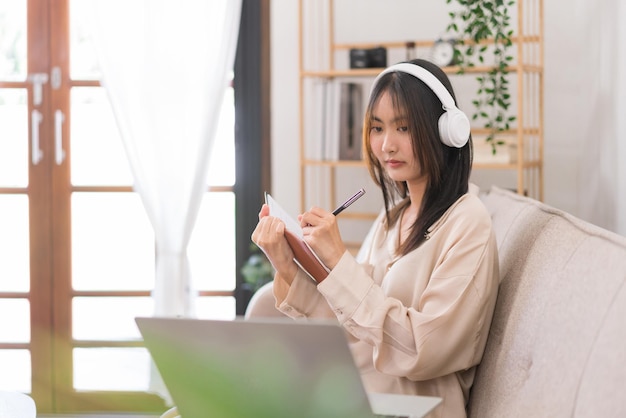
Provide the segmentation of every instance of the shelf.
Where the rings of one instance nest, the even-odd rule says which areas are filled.
[[[480,126],[480,121],[473,121],[471,130],[474,142],[475,159],[471,170],[485,170],[488,183],[480,186],[488,187],[490,182],[543,201],[543,152],[544,148],[543,87],[543,0],[516,0],[517,14],[516,33],[511,37],[515,59],[507,68],[508,73],[507,80],[511,82],[512,116],[516,117],[511,128],[495,133],[496,141],[503,140],[512,147],[506,150],[510,153],[487,158],[484,145],[478,144],[493,132]],[[300,157],[301,191],[300,200],[302,209],[306,208],[306,199],[324,199],[335,203],[339,187],[354,180],[351,176],[369,176],[365,162],[361,160],[324,160],[308,158],[307,150],[313,149],[306,139],[313,140],[322,136],[305,127],[312,117],[306,107],[312,100],[311,79],[327,79],[332,83],[343,78],[369,78],[373,79],[385,68],[348,68],[349,49],[368,49],[383,47],[389,52],[398,53],[401,49],[427,50],[433,46],[435,39],[404,40],[380,42],[335,43],[333,28],[337,25],[334,21],[333,0],[327,0],[327,32],[318,46],[324,49],[325,58],[310,62],[310,68],[305,67],[302,50],[300,56],[300,90],[301,96],[300,119]],[[474,79],[493,70],[494,65],[476,65],[469,67],[451,66],[442,68],[443,72],[456,79],[468,76]],[[300,47],[304,50],[303,38],[304,17],[300,6]],[[352,213],[350,219],[355,216],[364,220],[370,220],[372,215]],[[480,45],[493,45],[494,39],[480,41]],[[342,168],[363,170],[361,172],[342,170]],[[467,39],[465,45],[476,44]],[[510,173],[498,173],[500,169]],[[465,91],[464,95],[476,93]],[[310,126],[321,126],[318,122]],[[338,67],[335,61],[343,63]],[[301,7],[304,0],[300,0]]]
[[[496,133],[499,138],[501,136],[506,137],[514,137],[519,133],[517,128],[513,128],[508,130],[504,130]],[[481,135],[488,136],[491,132],[491,130],[484,128],[472,127],[471,132],[472,136]],[[523,135],[528,136],[535,135],[539,135],[540,131],[539,127],[526,127],[521,130]]]
[[[510,163],[506,164],[502,163],[475,163],[472,165],[472,169],[477,169],[500,170],[517,170],[520,168],[537,168],[541,166],[541,162],[537,161],[525,161],[521,164],[515,163]]]
[[[301,77],[306,78],[324,78],[347,77],[375,77],[385,68],[367,68],[365,69],[340,69],[316,71],[301,71]],[[454,75],[475,74],[487,73],[495,67],[486,65],[484,66],[465,67],[461,73],[461,67],[457,66],[452,66],[441,68],[445,73]],[[527,73],[542,73],[542,68],[536,65],[522,64],[508,66],[507,69],[510,75],[515,75],[518,70]]]
[[[321,160],[307,159],[302,161],[302,164],[310,166],[318,166],[339,167],[365,167],[365,162],[362,160]]]
[[[416,48],[428,48],[433,46],[435,42],[434,38],[433,40],[417,40],[399,41],[387,42],[347,43],[336,43],[332,46],[334,50],[347,50],[355,48],[358,49],[366,49],[378,47],[393,48],[405,48],[410,45]],[[525,35],[521,37],[514,36],[510,38],[515,45],[520,42],[527,43],[537,43],[541,42],[541,37],[538,35]],[[493,44],[493,38],[480,42],[481,45],[486,45]],[[476,44],[472,40],[467,39],[463,41],[465,45]]]
[[[368,68],[366,69],[355,69],[337,70],[315,71],[304,71],[300,73],[302,77],[326,78],[339,77],[374,77],[380,73],[384,69],[380,68]]]

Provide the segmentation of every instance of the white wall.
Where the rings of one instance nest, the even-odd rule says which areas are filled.
[[[545,60],[544,82],[545,160],[544,168],[545,202],[587,220],[618,232],[620,221],[624,229],[624,216],[618,208],[624,208],[624,197],[618,191],[624,191],[624,181],[615,181],[609,173],[623,171],[612,156],[626,148],[614,140],[620,119],[614,115],[615,99],[605,97],[611,94],[611,83],[620,79],[612,69],[619,63],[602,61],[610,51],[598,41],[617,33],[606,30],[607,26],[616,23],[606,21],[620,9],[619,0],[588,2],[584,0],[544,0]],[[299,180],[298,159],[298,31],[297,0],[271,0],[272,126],[273,194],[290,213],[298,213]],[[338,7],[337,18],[348,12],[354,16],[336,30],[337,38],[343,41],[426,39],[440,35],[447,22],[446,0],[336,0]],[[473,94],[473,90],[463,91],[462,86],[454,85],[460,98]],[[612,206],[590,204],[589,198],[608,201]],[[601,152],[606,145],[616,148],[615,153]],[[605,174],[589,175],[594,166]],[[595,137],[596,148],[587,138]],[[350,4],[356,5],[351,12]]]

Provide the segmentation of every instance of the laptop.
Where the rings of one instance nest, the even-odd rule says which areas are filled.
[[[206,320],[175,318],[137,317],[136,321],[145,343],[182,418],[262,418],[266,417],[339,418],[393,416],[422,417],[441,403],[441,398],[404,395],[366,393],[350,351],[344,331],[336,322],[318,321],[297,321],[287,318],[271,318],[223,320]]]

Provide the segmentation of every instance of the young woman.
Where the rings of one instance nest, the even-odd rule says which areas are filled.
[[[266,204],[262,207],[252,239],[266,254],[276,270],[273,288],[277,308],[290,317],[335,317],[347,332],[351,349],[368,391],[443,397],[443,403],[430,415],[438,417],[464,417],[470,388],[483,353],[495,304],[499,279],[497,250],[489,215],[469,183],[472,158],[472,145],[467,117],[456,106],[450,81],[440,68],[423,59],[388,67],[374,81],[365,117],[363,137],[366,161],[371,175],[381,190],[385,207],[372,227],[357,259],[348,252],[340,236],[335,216],[316,206],[299,216],[306,241],[331,270],[323,281],[316,283],[293,262],[293,254],[284,237],[284,223],[270,215]]]

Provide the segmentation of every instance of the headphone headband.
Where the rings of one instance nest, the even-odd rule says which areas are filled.
[[[418,65],[409,63],[398,63],[387,68],[377,75],[372,85],[372,92],[382,76],[388,73],[395,72],[401,72],[409,74],[422,81],[433,91],[440,101],[445,111],[439,120],[439,131],[441,140],[446,146],[461,148],[469,141],[470,127],[469,119],[461,110],[456,107],[454,99],[451,94],[441,82],[428,70]]]
[[[431,72],[420,66],[409,63],[399,63],[391,66],[382,71],[375,79],[372,88],[373,89],[376,85],[381,77],[388,73],[395,72],[401,72],[409,74],[422,81],[432,90],[439,99],[446,110],[456,107],[453,97],[445,87]]]

